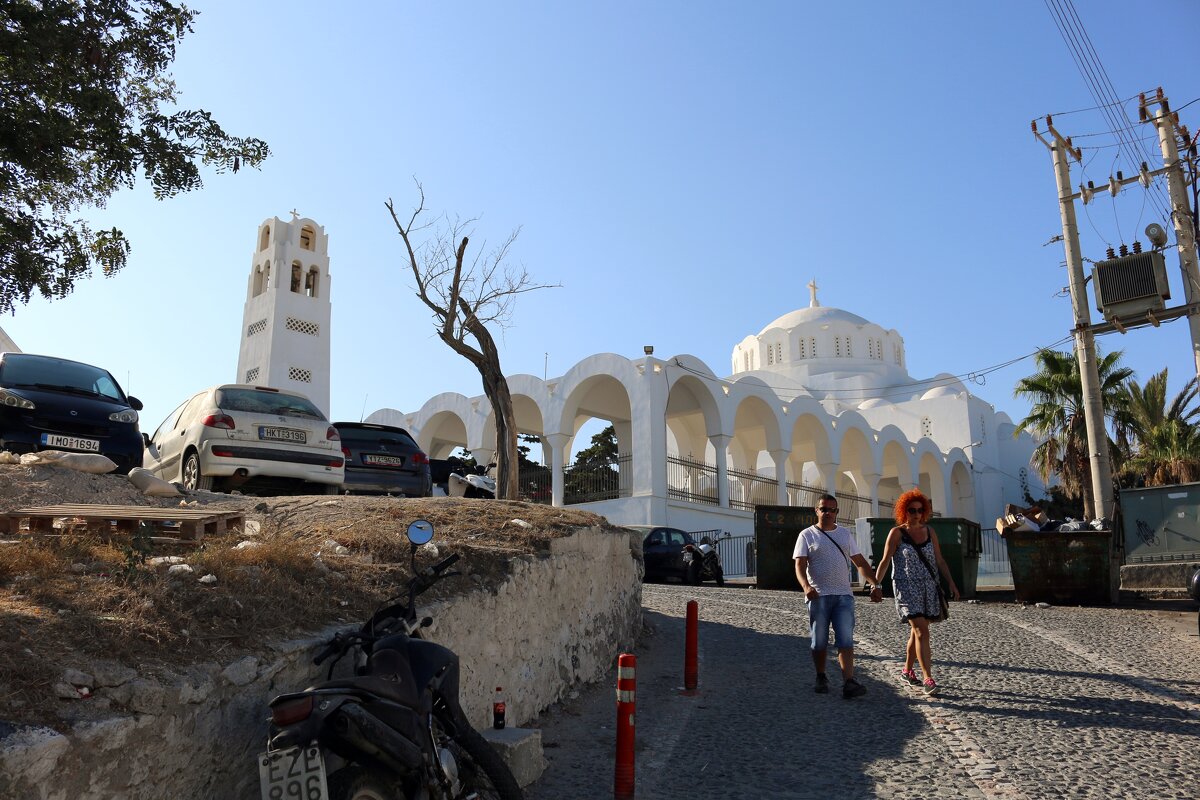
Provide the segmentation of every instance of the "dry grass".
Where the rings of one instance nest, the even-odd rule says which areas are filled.
[[[154,567],[139,558],[138,542],[118,536],[108,540],[89,535],[23,536],[0,546],[0,719],[60,726],[75,705],[54,699],[53,687],[67,667],[88,671],[99,660],[117,662],[145,672],[181,668],[200,661],[230,662],[244,654],[263,651],[265,641],[290,638],[340,621],[358,622],[405,581],[410,572],[410,548],[404,533],[410,522],[421,517],[433,523],[441,558],[451,551],[463,556],[458,566],[467,576],[439,584],[439,594],[454,594],[504,580],[512,556],[543,551],[551,540],[580,527],[606,524],[591,513],[517,503],[440,498],[423,500],[351,497],[295,497],[291,498],[224,498],[210,505],[216,511],[239,510],[262,525],[252,548],[235,549],[248,538],[239,531],[205,539],[200,550],[150,553],[183,555],[195,572],[185,577],[168,576],[166,566]],[[419,551],[419,566],[439,556]],[[509,523],[516,517],[532,523],[529,529]],[[200,576],[216,575],[216,584],[201,584]],[[53,502],[85,502],[68,496]],[[336,554],[339,544],[350,552]]]

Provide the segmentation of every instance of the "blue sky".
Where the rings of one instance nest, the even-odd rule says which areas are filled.
[[[1043,245],[1061,232],[1050,155],[1030,132],[1030,120],[1054,112],[1056,127],[1089,148],[1072,178],[1106,182],[1111,169],[1137,170],[1122,160],[1044,1],[814,4],[806,2],[358,2],[334,12],[326,3],[198,0],[195,31],[182,42],[173,70],[185,107],[209,109],[230,134],[263,137],[274,153],[259,171],[207,176],[204,189],[159,203],[143,185],[85,216],[124,229],[134,247],[128,267],[114,278],[85,280],[68,299],[24,305],[0,324],[25,351],[57,354],[105,366],[145,403],[142,428],[150,432],[179,402],[205,386],[234,381],[245,294],[258,223],[294,209],[324,225],[330,239],[333,311],[331,416],[351,420],[385,406],[412,412],[440,391],[482,394],[478,373],[435,338],[429,314],[416,298],[384,200],[405,208],[415,201],[414,175],[423,183],[430,209],[478,218],[471,247],[498,243],[521,226],[512,256],[538,282],[563,285],[520,297],[509,329],[498,331],[504,372],[559,375],[590,354],[607,351],[638,358],[649,343],[660,358],[690,352],[726,376],[733,345],[780,315],[808,304],[807,282],[816,277],[822,304],[844,308],[903,334],[912,375],[975,374],[1063,339],[1072,323],[1061,244]],[[1137,7],[1104,0],[1077,4],[1078,15],[1119,99],[1162,86],[1186,125],[1200,127],[1199,77],[1183,32],[1198,29],[1200,6],[1190,0],[1148,0]],[[1099,339],[1103,349],[1122,349],[1141,380],[1167,365],[1175,392],[1193,372],[1186,321]],[[1079,209],[1084,255],[1099,260],[1106,244],[1131,243],[1156,216],[1144,193],[1132,188]],[[987,375],[972,391],[1018,420],[1029,408],[1011,388],[1034,368],[1029,358]],[[1183,294],[1173,254],[1167,262],[1175,306]],[[1136,126],[1155,154],[1153,128]]]

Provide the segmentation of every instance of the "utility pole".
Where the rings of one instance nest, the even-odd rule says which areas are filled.
[[[1031,123],[1034,135],[1051,151],[1055,172],[1063,231],[1063,240],[1069,278],[1069,287],[1074,315],[1073,335],[1081,379],[1083,407],[1088,443],[1093,500],[1092,519],[1112,520],[1115,507],[1097,360],[1086,287],[1074,203],[1077,194],[1072,194],[1069,158],[1081,161],[1081,151],[1072,147],[1070,140],[1061,136],[1053,126],[1051,116],[1046,116],[1046,127],[1053,141],[1048,141],[1037,131],[1037,121]]]
[[[1140,97],[1139,114],[1143,122],[1152,121],[1156,127],[1168,182],[1171,205],[1171,216],[1177,239],[1177,248],[1185,293],[1185,301],[1190,306],[1200,300],[1200,269],[1197,265],[1196,245],[1191,211],[1177,145],[1177,133],[1186,141],[1189,137],[1187,129],[1179,124],[1178,114],[1170,111],[1169,102],[1159,87],[1155,98],[1148,100],[1144,94]],[[1200,316],[1193,312],[1188,317],[1196,375],[1200,375]],[[1157,116],[1151,113],[1150,106],[1158,106]]]

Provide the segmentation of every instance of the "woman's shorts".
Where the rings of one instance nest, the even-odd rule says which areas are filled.
[[[812,601],[807,601],[809,609],[809,618],[811,630],[811,649],[815,651],[827,650],[829,638],[829,628],[832,623],[835,636],[835,646],[839,649],[853,648],[853,632],[855,620],[854,599],[852,595],[821,595]]]

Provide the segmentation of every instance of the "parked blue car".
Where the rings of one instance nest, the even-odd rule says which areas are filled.
[[[137,398],[126,395],[110,373],[95,366],[61,358],[23,353],[0,352],[0,449],[20,454],[48,450],[59,450],[102,454],[117,464],[117,472],[124,473],[142,465],[143,443],[138,424],[138,412],[143,406]]]

